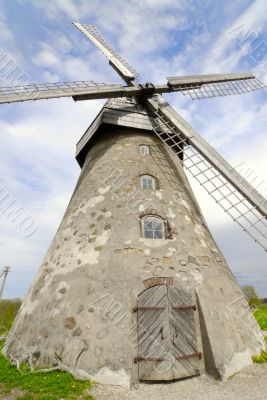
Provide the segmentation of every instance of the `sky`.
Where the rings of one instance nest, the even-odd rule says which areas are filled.
[[[71,23],[77,22],[97,25],[105,38],[139,73],[139,82],[165,83],[167,76],[251,71],[267,85],[267,4],[265,0],[229,0],[222,2],[218,0],[53,0],[0,0],[0,86],[48,82],[86,80],[110,83],[122,83],[105,58]],[[75,156],[75,145],[103,105],[103,101],[86,101],[74,103],[72,99],[65,98],[32,102],[0,105],[0,269],[7,264],[12,266],[5,290],[5,297],[24,297],[54,236],[66,208],[80,172]],[[208,142],[234,166],[241,165],[243,174],[260,183],[260,191],[267,199],[267,90],[261,90],[250,94],[197,101],[175,94],[166,96],[169,102]],[[267,297],[267,254],[233,223],[204,192],[202,188],[192,182],[193,188],[212,233],[240,284],[254,285],[261,297]],[[4,206],[4,197],[20,210],[17,217],[11,216]]]

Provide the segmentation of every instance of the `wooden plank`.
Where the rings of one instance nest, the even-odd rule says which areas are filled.
[[[198,355],[194,311],[193,307],[189,308],[187,306],[192,304],[192,299],[190,294],[180,289],[170,286],[168,290],[169,313],[170,319],[170,328],[172,345],[173,365],[173,379],[177,379],[197,375],[199,374],[200,362]],[[178,309],[174,307],[178,304],[185,307]]]
[[[167,287],[162,285],[149,288],[139,296],[138,303],[138,307],[155,307],[163,309],[151,310],[138,309],[138,326],[139,352],[138,356],[147,359],[142,361],[138,361],[139,365],[139,379],[155,381],[160,380],[172,380],[173,376],[171,354],[171,345],[169,323],[169,318],[167,292]],[[159,360],[152,360],[154,359],[161,359]]]
[[[71,82],[47,84],[37,84],[8,87],[0,87],[0,104],[7,103],[20,102],[34,100],[34,101],[44,99],[67,97],[72,97],[76,100],[89,99],[93,99],[115,97],[129,96],[129,92],[128,89],[130,89],[130,98],[133,92],[137,94],[142,91],[137,88],[128,88],[121,85],[107,84],[99,84],[89,81],[87,82]]]
[[[227,74],[218,74],[202,75],[180,76],[171,77],[167,77],[167,80],[170,84],[172,87],[183,85],[193,85],[215,83],[231,81],[242,80],[252,79],[256,76],[251,73],[229,73]]]

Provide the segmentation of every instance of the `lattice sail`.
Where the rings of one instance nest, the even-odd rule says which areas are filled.
[[[255,76],[251,74],[236,74],[219,74],[198,76],[178,77],[171,77],[167,79],[172,91],[178,91],[183,93],[183,95],[190,95],[191,99],[195,100],[198,99],[209,98],[247,93],[255,90],[262,89],[266,87],[262,82],[255,78]]]
[[[267,217],[261,210],[267,204],[267,200],[265,199],[241,177],[237,171],[232,170],[236,178],[241,181],[240,185],[245,183],[247,187],[250,186],[254,196],[259,198],[262,206],[260,210],[239,190],[203,155],[198,150],[189,139],[166,118],[159,109],[156,113],[154,131],[167,147],[173,151],[181,159],[184,166],[206,191],[225,212],[267,252]]]
[[[0,87],[0,103],[8,103],[55,98],[66,97],[72,97],[86,95],[88,99],[112,97],[117,93],[117,97],[121,96],[121,92],[124,91],[124,86],[117,84],[112,84],[110,85],[102,83],[96,83],[92,81],[76,81],[74,82],[52,83],[35,84],[18,86],[4,87]],[[128,94],[124,92],[124,96]]]
[[[124,78],[132,80],[137,76],[137,73],[133,67],[123,58],[115,51],[112,49],[102,36],[98,29],[93,25],[74,23],[74,26],[78,29],[98,47],[102,52],[116,68]]]
[[[257,79],[255,78],[249,80],[218,83],[205,84],[199,87],[186,87],[181,90],[184,95],[190,95],[191,99],[194,100],[206,98],[210,98],[222,96],[234,95],[247,93],[256,90],[260,89],[265,88],[265,85]]]

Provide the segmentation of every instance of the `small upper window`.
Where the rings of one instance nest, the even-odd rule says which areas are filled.
[[[164,239],[165,237],[164,222],[161,218],[151,216],[147,216],[142,219],[142,233],[144,238],[159,239]]]
[[[155,180],[156,182],[155,178],[149,175],[144,175],[140,177],[141,183],[141,188],[144,189],[149,189],[154,190],[156,187]]]
[[[145,156],[150,154],[150,151],[149,146],[145,145],[140,145],[139,148],[140,155]]]

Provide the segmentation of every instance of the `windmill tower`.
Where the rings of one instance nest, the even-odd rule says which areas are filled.
[[[247,182],[202,138],[166,102],[160,94],[177,91],[195,98],[203,98],[243,93],[265,87],[251,74],[224,74],[167,78],[167,85],[137,84],[135,71],[109,47],[94,26],[75,24],[107,57],[111,65],[123,79],[127,86],[81,82],[36,85],[0,89],[0,103],[70,96],[76,101],[100,98],[109,99],[77,145],[76,157],[81,169],[81,175],[60,226],[42,264],[41,268],[26,297],[5,344],[4,352],[13,359],[24,360],[28,357],[39,367],[64,365],[77,374],[89,375],[98,381],[128,385],[132,382],[172,380],[202,374],[204,371],[223,380],[252,362],[250,357],[265,348],[263,337],[250,311],[241,290],[216,244],[205,222],[184,171],[184,167],[194,176],[223,209],[266,250],[266,200]]]

